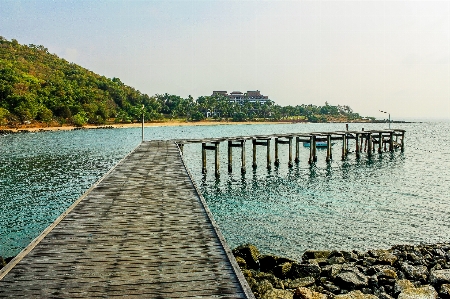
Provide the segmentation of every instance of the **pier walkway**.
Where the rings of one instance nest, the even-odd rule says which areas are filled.
[[[0,298],[108,298],[112,297],[149,298],[254,298],[235,261],[210,215],[202,197],[198,193],[182,161],[178,148],[175,143],[168,141],[144,142],[77,201],[21,253],[0,271]]]

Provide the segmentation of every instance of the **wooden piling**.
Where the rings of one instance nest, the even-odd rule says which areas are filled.
[[[383,137],[382,132],[379,132],[379,142],[378,153],[382,154],[380,153],[382,153],[382,149]]]
[[[360,158],[360,150],[359,139],[359,135],[357,132],[355,135],[356,140],[355,144],[356,142],[356,149],[355,147],[356,154],[356,158]]]
[[[271,141],[270,137],[268,140],[267,138],[267,168],[270,169],[271,169],[271,164],[270,149],[270,139]]]
[[[278,153],[278,138],[275,138],[275,160],[274,165],[278,167],[280,163]]]
[[[228,142],[228,172],[231,173],[232,171],[232,142],[230,139]]]
[[[288,167],[293,167],[292,158],[292,137],[288,137],[289,143],[289,156]]]
[[[206,143],[202,143],[202,174],[206,174],[207,170],[206,165]]]
[[[215,174],[216,177],[220,176],[220,172],[219,170],[220,166],[220,162],[219,147],[220,142],[215,142]]]
[[[394,131],[390,132],[389,143],[389,151],[392,152],[394,151],[394,141],[393,136],[394,132],[392,132]]]
[[[345,160],[347,152],[347,138],[346,134],[343,134],[342,137],[343,137],[342,152],[342,160]]]
[[[241,141],[241,173],[246,173],[245,156],[245,140],[241,140],[240,143]]]
[[[299,137],[296,137],[296,142],[295,140],[296,146],[296,152],[295,163],[299,163],[299,144],[300,140],[299,142]]]
[[[372,138],[371,133],[367,133],[366,137],[367,145],[367,152],[369,157],[373,156],[372,155]]]
[[[256,157],[256,139],[252,139],[253,151],[253,161],[252,165],[253,169],[256,169],[257,168]]]
[[[332,148],[331,139],[331,135],[327,135],[327,152],[326,161],[327,163],[331,161],[331,146]]]
[[[401,152],[404,152],[404,139],[405,133],[403,130],[401,140]]]

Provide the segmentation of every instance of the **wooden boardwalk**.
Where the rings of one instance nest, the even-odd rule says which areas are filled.
[[[153,141],[143,143],[76,202],[6,267],[0,271],[0,298],[105,298],[116,297],[139,298],[254,298],[221,235],[217,230],[203,199],[197,192],[183,163],[175,143],[167,141]]]

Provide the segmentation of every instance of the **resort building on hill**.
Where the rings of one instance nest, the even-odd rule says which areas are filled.
[[[242,104],[248,101],[249,102],[258,102],[262,104],[263,104],[269,101],[269,100],[268,96],[265,96],[261,94],[259,90],[255,90],[257,91],[248,91],[245,93],[243,93],[239,91],[234,91],[229,94],[225,91],[213,91],[213,92],[212,96],[217,95],[222,95],[228,97],[229,101],[230,102]]]

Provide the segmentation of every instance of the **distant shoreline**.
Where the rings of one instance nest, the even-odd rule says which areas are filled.
[[[128,128],[141,128],[142,123],[119,124],[87,125],[82,127],[78,127],[70,125],[54,126],[45,126],[45,124],[39,123],[37,124],[28,124],[20,125],[16,127],[0,126],[0,134],[11,133],[43,132],[48,131],[67,131],[89,129],[105,129]],[[311,122],[299,121],[247,121],[239,122],[205,120],[196,122],[176,121],[150,122],[145,123],[144,127],[158,127],[181,126],[204,126],[227,125],[249,125],[272,124],[308,124]],[[329,123],[384,123],[386,122],[370,121],[340,121],[326,122]],[[398,121],[393,121],[390,123],[414,123],[416,122]]]

